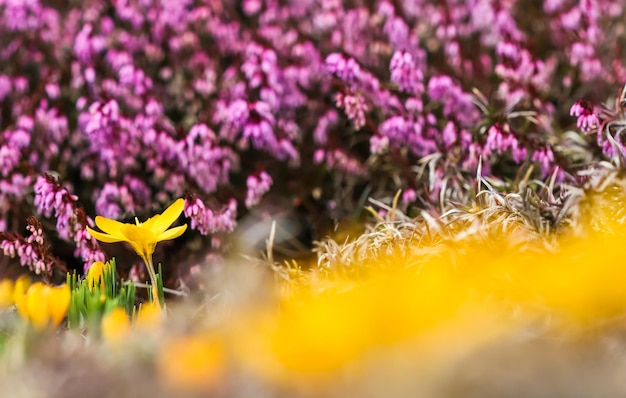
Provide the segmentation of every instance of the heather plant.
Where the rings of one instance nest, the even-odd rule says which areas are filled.
[[[203,260],[207,250],[218,254],[230,247],[223,241],[245,214],[275,204],[301,212],[318,239],[334,221],[354,216],[367,197],[386,198],[403,189],[400,206],[443,213],[452,203],[465,204],[474,198],[479,161],[482,176],[498,181],[502,191],[515,191],[519,170],[531,170],[531,178],[581,185],[580,171],[605,158],[618,156],[619,122],[605,123],[597,141],[580,138],[608,119],[593,106],[611,97],[625,77],[621,53],[623,4],[618,0],[533,2],[528,0],[492,1],[313,1],[287,2],[248,0],[238,3],[215,1],[121,1],[47,2],[0,1],[0,131],[0,228],[8,233],[23,233],[26,218],[34,213],[46,219],[43,225],[53,253],[73,269],[106,259],[97,243],[85,232],[93,214],[121,220],[148,215],[179,197],[186,197],[184,212],[196,234],[185,239],[198,241],[199,253],[177,247],[185,261],[171,270],[172,283]],[[3,235],[3,251],[10,256],[25,244],[20,237]],[[567,112],[571,105],[582,132],[573,144],[570,128],[575,121]],[[35,271],[49,267],[20,254],[21,264]]]

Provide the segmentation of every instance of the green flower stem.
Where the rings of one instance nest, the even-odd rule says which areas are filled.
[[[157,277],[152,260],[152,256],[145,256],[144,259],[145,264],[148,271],[151,282],[152,296],[154,302],[161,306],[158,289],[158,284]]]

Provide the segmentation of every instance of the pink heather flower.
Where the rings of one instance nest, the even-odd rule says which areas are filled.
[[[381,123],[378,129],[381,135],[388,138],[390,145],[397,148],[402,147],[408,147],[412,153],[418,156],[423,156],[434,153],[439,151],[436,140],[440,133],[437,128],[431,126],[425,134],[424,130],[422,116],[415,120],[409,120],[399,116],[393,116]]]
[[[112,219],[118,219],[127,213],[133,214],[136,210],[134,200],[132,195],[127,186],[119,186],[114,183],[106,183],[96,196],[96,201],[95,205],[97,214]]]
[[[225,208],[220,213],[216,213],[205,205],[198,197],[185,200],[185,205],[184,214],[191,220],[190,224],[191,228],[199,231],[202,235],[213,234],[221,232],[232,232],[236,226],[237,202],[233,199],[230,200]]]
[[[402,194],[402,203],[405,204],[409,204],[417,200],[417,194],[415,190],[413,189],[406,189]]]
[[[471,95],[464,92],[457,84],[453,82],[452,78],[446,75],[438,75],[431,78],[428,84],[428,93],[432,100],[441,102],[444,107],[443,112],[446,117],[453,117],[457,119],[462,126],[472,126],[478,121],[479,115],[477,110],[473,104]]]
[[[319,145],[325,145],[328,140],[328,130],[338,122],[338,114],[334,109],[330,109],[322,116],[318,122],[313,135],[315,143]]]
[[[545,11],[545,12],[550,13],[557,11],[558,9],[562,7],[565,2],[565,0],[547,0],[543,2],[543,7]]]
[[[95,240],[86,234],[86,223],[90,221],[79,218],[79,214],[85,215],[82,209],[77,209],[77,197],[61,186],[50,176],[46,175],[45,177],[38,177],[34,187],[35,193],[34,203],[39,213],[51,218],[53,212],[57,219],[56,226],[59,237],[64,240],[73,241],[76,245],[75,256],[81,258],[87,266],[94,261],[102,261],[104,256]],[[38,240],[33,231],[34,240]],[[37,270],[41,268],[39,263]]]
[[[541,149],[535,150],[532,156],[531,160],[540,164],[542,176],[545,177],[548,175],[553,166],[554,159],[554,155],[551,149],[547,147]]]
[[[594,52],[593,48],[591,45],[579,42],[575,42],[571,48],[570,60],[574,65],[581,64],[589,58],[593,56]]]
[[[395,15],[395,10],[393,4],[392,4],[388,1],[384,0],[384,1],[379,2],[378,7],[376,11],[378,14],[382,15],[387,18],[389,18]]]
[[[406,23],[402,18],[393,16],[387,19],[383,27],[383,31],[388,37],[390,42],[395,48],[400,49],[407,49],[411,47],[409,40],[409,28]]]
[[[216,134],[205,124],[198,124],[191,127],[185,140],[176,144],[177,150],[175,155],[179,163],[189,179],[196,182],[199,187],[206,193],[214,192],[220,184],[226,184],[229,178],[229,174],[232,168],[234,168],[238,160],[236,155],[230,148],[219,146]],[[177,180],[171,176],[166,183],[173,184]],[[180,180],[179,185],[184,186],[186,181]]]
[[[351,175],[357,176],[361,176],[365,175],[366,171],[364,167],[358,160],[339,149],[334,149],[336,150],[326,151],[325,161],[326,159],[325,165],[331,169],[339,170]]]
[[[598,117],[594,108],[587,101],[581,100],[577,100],[572,106],[570,110],[570,116],[577,116],[577,125],[580,130],[588,134],[594,132],[598,127],[600,123]]]
[[[269,191],[273,182],[271,177],[264,171],[263,171],[257,175],[252,175],[248,177],[246,182],[247,188],[245,203],[246,207],[250,208],[258,204],[263,195]]]
[[[462,129],[460,133],[460,143],[462,148],[465,149],[469,148],[470,144],[473,142],[473,138],[471,133],[467,130],[466,129]]]
[[[450,148],[457,140],[457,130],[455,125],[453,122],[449,121],[444,128],[442,132],[442,136],[443,142],[446,148]]]
[[[227,123],[234,128],[243,128],[247,121],[249,116],[249,109],[248,104],[243,100],[239,99],[232,102],[229,106],[225,113]]]
[[[14,87],[17,92],[23,93],[27,91],[29,87],[29,82],[27,81],[29,80],[24,77],[15,77],[13,81],[13,83]]]
[[[83,228],[78,230],[74,236],[74,241],[76,245],[76,248],[74,252],[74,256],[82,260],[84,265],[84,271],[86,272],[93,262],[98,261],[105,261],[105,254],[100,250],[99,245],[95,239],[88,232],[84,225]],[[89,219],[91,227],[93,227],[93,221]]]
[[[483,153],[483,148],[477,143],[471,143],[468,147],[466,156],[462,164],[463,169],[468,170],[474,170],[477,168],[481,154]]]
[[[326,152],[322,149],[319,149],[315,151],[313,155],[313,161],[315,164],[319,164],[323,163],[326,156]]]
[[[489,128],[486,142],[484,148],[484,155],[487,156],[494,151],[498,154],[500,154],[506,151],[511,151],[515,159],[523,158],[526,156],[524,151],[519,152],[519,143],[517,139],[509,130],[508,124],[503,126],[496,124]]]
[[[420,94],[423,90],[423,86],[421,82],[423,79],[422,71],[417,69],[413,58],[411,54],[405,51],[396,51],[392,57],[390,63],[391,81],[397,84],[401,90],[411,94]]]
[[[570,30],[576,30],[580,28],[580,23],[582,15],[581,16],[581,11],[579,7],[574,7],[567,12],[560,15],[560,21],[563,28]]]
[[[528,152],[526,148],[524,147],[515,147],[511,149],[511,151],[513,159],[516,163],[520,163],[526,160]]]
[[[9,179],[0,179],[0,204],[4,201],[10,201],[7,199],[12,198],[21,199],[31,187],[32,177],[27,175],[27,177],[19,173],[13,173]]]
[[[251,16],[259,12],[263,5],[263,2],[260,0],[244,0],[243,3],[242,8],[244,12],[247,16]]]
[[[354,128],[358,130],[365,125],[366,119],[365,114],[369,109],[362,95],[358,94],[354,95],[345,95],[338,93],[337,95],[336,104],[339,108],[343,108],[348,118],[354,122]]]
[[[45,258],[42,258],[44,241],[41,225],[35,220],[33,221],[29,217],[27,229],[31,234],[26,239],[19,237],[14,238],[10,236],[6,239],[3,239],[0,245],[0,249],[4,255],[13,258],[19,257],[20,264],[37,274],[46,273],[51,273],[52,262],[46,263]]]
[[[379,155],[384,153],[388,150],[389,144],[389,138],[386,136],[373,135],[370,139],[370,152],[373,154],[377,154]]]
[[[352,58],[347,58],[339,53],[333,53],[328,55],[325,61],[325,64],[327,72],[335,75],[347,84],[354,84],[361,78],[361,69],[358,63]]]
[[[0,75],[0,101],[2,101],[5,97],[11,93],[12,89],[12,85],[11,80],[8,76],[4,75]]]
[[[15,147],[7,145],[0,146],[0,172],[2,175],[2,177],[7,177],[15,168],[19,164],[21,157],[21,153],[19,149]]]
[[[0,244],[0,248],[5,256],[12,258],[18,257],[21,265],[28,268],[36,274],[47,273],[51,270],[51,264],[46,264],[43,260],[39,258],[37,251],[32,244],[32,242],[24,243],[17,240],[12,241],[8,240],[3,240]]]

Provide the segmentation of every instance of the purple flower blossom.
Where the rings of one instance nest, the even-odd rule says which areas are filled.
[[[113,183],[106,183],[100,192],[97,193],[97,199],[95,204],[96,208],[96,213],[105,217],[115,219],[119,219],[125,214],[133,214],[135,211],[135,205],[132,195],[127,186],[119,186]]]
[[[250,208],[258,204],[263,195],[269,191],[273,182],[271,177],[264,171],[263,171],[257,175],[252,175],[248,177],[246,182],[247,190],[245,202],[246,207]]]
[[[547,147],[535,150],[533,153],[531,160],[540,164],[542,176],[544,177],[548,176],[552,168],[554,160],[554,155],[551,149]]]
[[[370,153],[378,155],[385,153],[389,146],[389,138],[386,136],[381,136],[375,135],[370,138]]]
[[[366,117],[365,115],[369,108],[362,96],[358,94],[354,95],[345,95],[338,93],[336,99],[336,104],[338,108],[343,108],[348,118],[353,121],[355,130],[361,129],[366,124]]]
[[[221,212],[217,213],[207,207],[201,199],[197,197],[189,199],[186,199],[184,213],[191,221],[191,228],[199,231],[202,235],[213,234],[224,232],[231,232],[234,230],[236,223],[237,205],[235,200],[230,200],[225,208]]]
[[[228,183],[230,170],[235,167],[238,161],[237,157],[231,149],[219,146],[216,134],[204,124],[193,125],[184,142],[178,143],[178,161],[181,167],[185,172],[189,179],[195,182],[200,189],[207,193],[211,193],[215,191],[219,185]]]
[[[360,79],[361,69],[357,62],[352,58],[347,58],[338,53],[332,53],[326,57],[325,64],[327,72],[335,75],[344,82],[349,85],[355,84]]]
[[[397,84],[401,90],[414,95],[420,94],[424,89],[422,82],[423,78],[422,70],[417,69],[413,58],[411,54],[405,51],[396,51],[391,59],[390,63],[391,81]]]
[[[518,147],[518,140],[509,130],[508,124],[503,126],[496,124],[489,128],[486,141],[484,147],[484,153],[486,157],[493,152],[500,154],[505,151],[516,151]]]
[[[0,248],[5,256],[12,258],[18,257],[21,265],[28,268],[36,274],[47,273],[51,272],[52,262],[46,263],[41,257],[41,248],[44,244],[43,237],[43,232],[41,228],[37,228],[30,223],[26,228],[31,234],[23,242],[19,239],[3,239],[0,243]]]
[[[406,189],[402,194],[402,203],[405,204],[409,204],[417,200],[417,194],[415,190],[413,189]]]
[[[572,106],[570,110],[570,116],[577,116],[577,125],[580,130],[588,134],[594,132],[598,127],[600,123],[597,115],[595,110],[590,104],[583,100],[577,100]]]
[[[434,100],[441,102],[444,106],[443,112],[446,117],[454,117],[464,126],[471,126],[478,121],[478,113],[469,94],[463,92],[461,88],[453,82],[452,78],[446,75],[439,75],[431,78],[428,84],[428,94]]]
[[[0,101],[4,100],[10,93],[12,89],[11,79],[8,76],[4,75],[0,75]]]

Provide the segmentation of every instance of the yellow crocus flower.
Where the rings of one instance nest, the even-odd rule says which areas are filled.
[[[114,243],[123,241],[129,243],[136,252],[142,259],[146,265],[151,281],[155,293],[156,291],[156,275],[152,261],[152,255],[158,242],[174,239],[183,234],[187,228],[186,224],[176,227],[168,229],[178,218],[184,210],[184,201],[182,198],[177,200],[166,209],[162,214],[154,216],[142,223],[135,217],[135,224],[129,223],[124,223],[100,216],[96,216],[95,223],[103,232],[96,231],[87,227],[89,234],[97,240],[108,243]],[[158,298],[155,294],[155,302]]]
[[[70,303],[71,293],[69,287],[66,285],[55,287],[44,284],[40,282],[34,282],[28,289],[25,294],[20,294],[17,289],[17,283],[14,296],[16,306],[21,316],[38,330],[42,330],[51,327],[55,327],[59,325],[65,316]]]
[[[154,216],[142,223],[135,217],[135,224],[129,223],[124,223],[100,216],[95,217],[95,223],[104,233],[96,231],[88,227],[87,229],[91,236],[100,241],[108,243],[112,243],[124,241],[129,243],[141,258],[147,263],[151,257],[158,242],[173,239],[183,234],[187,228],[187,224],[170,229],[168,229],[184,210],[184,201],[182,198],[177,200],[165,210],[162,214]]]

